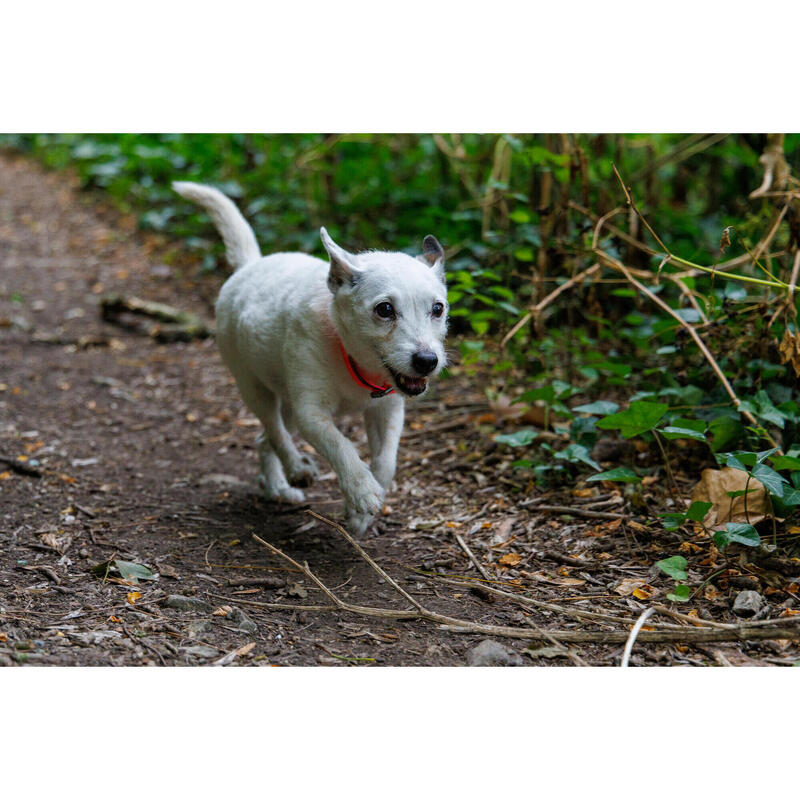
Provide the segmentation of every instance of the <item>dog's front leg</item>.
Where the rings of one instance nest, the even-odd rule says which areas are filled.
[[[396,469],[397,453],[404,420],[405,400],[399,395],[390,395],[371,404],[365,411],[365,424],[370,448],[371,470],[378,482],[388,491],[391,485]]]
[[[331,413],[319,405],[305,406],[296,410],[295,421],[300,434],[324,457],[329,461],[339,480],[340,486],[345,498],[345,510],[347,527],[354,533],[361,534],[365,531],[373,516],[379,512],[383,505],[385,490],[375,478],[369,468],[360,458],[354,445],[336,427]]]

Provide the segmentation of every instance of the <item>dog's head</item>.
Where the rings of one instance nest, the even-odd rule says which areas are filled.
[[[321,238],[330,258],[328,285],[333,295],[332,311],[334,323],[347,351],[364,370],[390,375],[394,387],[407,395],[414,396],[426,391],[428,377],[438,373],[446,362],[443,342],[446,334],[448,309],[444,267],[444,251],[434,236],[425,236],[422,255],[416,258],[402,253],[370,251],[354,255],[339,247],[322,227]]]

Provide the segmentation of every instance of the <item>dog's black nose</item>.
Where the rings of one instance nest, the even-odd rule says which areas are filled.
[[[412,355],[412,365],[417,372],[421,375],[427,375],[435,369],[438,363],[438,358],[435,353],[429,350],[422,350]]]

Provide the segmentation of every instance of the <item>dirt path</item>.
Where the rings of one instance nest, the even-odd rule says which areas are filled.
[[[0,170],[0,455],[16,462],[16,470],[0,463],[0,663],[107,665],[231,663],[269,665],[461,665],[474,658],[469,651],[487,636],[447,632],[428,621],[387,621],[344,613],[259,608],[248,603],[325,604],[319,588],[251,538],[255,533],[310,567],[348,603],[403,609],[405,604],[336,533],[301,509],[269,505],[254,490],[256,421],[245,412],[212,340],[164,345],[101,321],[97,306],[102,293],[117,292],[172,303],[208,318],[218,279],[198,281],[160,263],[158,252],[142,237],[103,220],[87,197],[76,192],[64,176],[45,172],[23,159],[2,156]],[[603,628],[526,608],[443,582],[443,576],[480,576],[453,536],[462,533],[492,577],[513,582],[507,588],[533,590],[533,596],[589,610],[600,602],[617,614],[638,616],[641,605],[607,591],[608,576],[647,574],[652,560],[622,527],[574,518],[565,523],[515,505],[511,456],[495,452],[488,437],[477,435],[476,419],[487,410],[479,383],[456,374],[411,407],[390,511],[362,540],[364,547],[415,597],[438,612],[487,624],[589,630]],[[552,646],[533,656],[521,655],[530,642],[498,638],[507,653],[496,657],[520,664],[618,663],[621,643],[575,646],[571,658]],[[641,645],[633,661],[652,664],[721,663],[716,651],[689,651],[669,645]],[[159,577],[133,586],[105,580],[91,569],[113,558],[145,565]],[[310,490],[310,507],[329,516],[339,515],[340,497],[332,473]],[[793,655],[762,643],[725,651],[734,663],[764,663],[763,656],[785,661]],[[563,561],[577,555],[603,558],[584,569]]]

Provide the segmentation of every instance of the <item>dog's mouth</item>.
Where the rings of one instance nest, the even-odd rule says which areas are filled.
[[[394,381],[396,388],[405,394],[411,396],[416,396],[421,394],[427,389],[427,378],[423,377],[413,377],[402,374],[390,369],[390,372]]]

